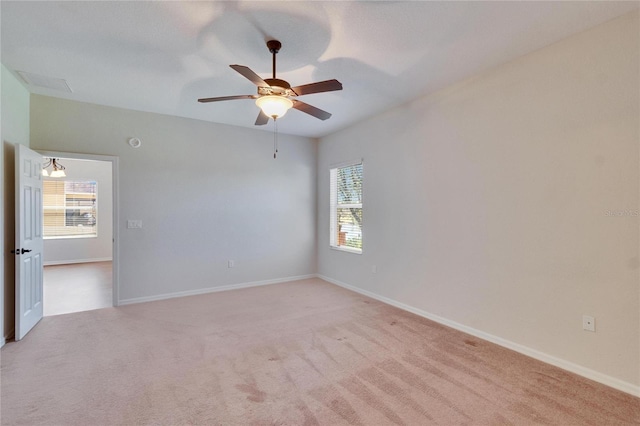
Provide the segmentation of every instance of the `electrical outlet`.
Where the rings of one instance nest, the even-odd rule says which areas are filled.
[[[378,273],[377,272],[377,266],[375,265],[374,264],[371,268],[371,272],[374,274]]]
[[[585,315],[583,315],[583,329],[588,331],[595,332],[595,318],[591,316]]]
[[[234,266],[234,261],[232,260],[228,260],[228,268],[233,268]]]

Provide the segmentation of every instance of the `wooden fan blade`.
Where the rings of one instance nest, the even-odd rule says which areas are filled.
[[[249,68],[245,66],[239,65],[230,65],[230,67],[242,75],[253,83],[257,86],[262,87],[270,87],[265,81]]]
[[[295,87],[291,89],[299,96],[316,93],[335,91],[343,89],[342,84],[337,80],[333,79],[320,82],[312,83]]]
[[[256,99],[260,96],[256,95],[238,95],[234,96],[215,97],[211,98],[204,98],[198,99],[198,102],[204,103],[230,100],[243,99]]]
[[[268,123],[269,118],[261,109],[254,125],[264,125]]]
[[[297,109],[315,117],[322,120],[326,120],[331,117],[332,114],[318,108],[297,100],[293,100],[293,108]]]

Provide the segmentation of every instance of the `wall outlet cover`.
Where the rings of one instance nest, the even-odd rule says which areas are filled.
[[[595,318],[591,316],[585,315],[583,315],[583,329],[589,331],[595,332]]]

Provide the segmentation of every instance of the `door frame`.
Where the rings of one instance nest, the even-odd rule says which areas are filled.
[[[112,305],[116,308],[119,304],[119,216],[118,212],[119,200],[119,157],[112,156],[82,153],[61,152],[55,151],[35,150],[45,157],[49,157],[100,161],[111,162],[112,166],[112,208],[113,212],[112,216],[113,220],[112,229],[112,297],[113,295]]]

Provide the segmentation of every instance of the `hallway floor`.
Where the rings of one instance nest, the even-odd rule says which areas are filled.
[[[48,316],[76,312],[98,309],[112,306],[112,262],[99,262],[48,266],[44,266],[44,315]]]

